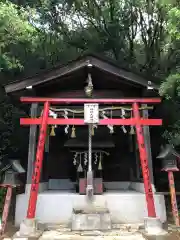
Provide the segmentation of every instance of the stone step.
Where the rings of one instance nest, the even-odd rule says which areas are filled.
[[[39,222],[38,224],[38,229],[45,231],[49,231],[53,230],[61,232],[70,232],[72,231],[70,225],[71,227],[71,223],[66,224],[56,223],[52,223],[42,224],[40,224],[45,226],[43,227],[39,227]],[[117,223],[119,224],[112,223],[112,231],[123,231],[121,230],[128,231],[138,231],[145,228],[143,224],[127,224]]]
[[[87,208],[83,209],[73,210],[72,219],[72,231],[76,231],[95,230],[110,230],[112,227],[111,218],[108,210],[106,209],[91,208]]]
[[[38,239],[41,240],[80,240],[95,240],[93,239],[100,240],[144,240],[145,238],[139,233],[122,232],[116,233],[109,233],[109,235],[100,235],[96,232],[89,232],[89,236],[88,233],[83,233],[86,235],[79,234],[72,233],[66,234],[63,233],[63,234],[57,231],[47,231],[49,232],[44,232],[42,236]]]

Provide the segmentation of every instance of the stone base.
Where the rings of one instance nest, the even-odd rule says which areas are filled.
[[[162,224],[159,218],[152,218],[148,217],[144,219],[145,234],[150,235],[164,235],[168,233],[163,229]]]
[[[116,234],[111,233],[108,235],[100,235],[96,234],[88,235],[74,234],[73,236],[73,233],[69,234],[70,235],[66,235],[56,232],[45,232],[40,238],[39,240],[145,240],[145,238],[141,235],[143,234],[137,233],[129,233],[127,232],[123,234],[124,233],[114,233]]]
[[[93,201],[95,206],[108,208],[111,215],[111,221],[114,223],[118,223],[131,224],[140,223],[144,225],[144,218],[147,214],[145,210],[146,210],[146,199],[144,194],[136,192],[129,190],[114,190],[111,192],[107,192],[102,195],[94,195]],[[59,191],[46,191],[38,194],[38,202],[36,212],[36,217],[38,221],[46,224],[51,223],[57,224],[61,223],[63,224],[67,223],[71,220],[72,216],[72,212],[73,208],[84,208],[90,203],[87,203],[87,196],[69,192]],[[27,194],[19,194],[16,198],[16,203],[15,226],[18,228],[26,215],[28,203],[28,198]],[[163,194],[154,194],[155,204],[156,211],[157,215],[163,223],[167,221],[165,203]]]
[[[110,230],[112,227],[110,215],[108,209],[93,208],[91,209],[87,208],[85,209],[75,209],[73,210],[72,221],[72,231],[84,231],[103,230]]]
[[[31,240],[40,239],[38,238],[42,235],[43,231],[38,229],[38,225],[36,220],[34,219],[26,219],[21,223],[20,228],[20,229],[13,237],[14,240],[19,239],[27,239]]]

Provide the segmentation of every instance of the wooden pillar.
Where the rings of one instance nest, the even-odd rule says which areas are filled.
[[[149,126],[143,126],[144,135],[145,145],[146,150],[148,159],[148,164],[149,168],[150,178],[151,184],[154,184],[153,168],[152,158],[151,145],[150,135]],[[143,111],[143,118],[146,118],[147,120],[148,116],[148,110],[146,109],[144,110]],[[141,106],[146,107],[148,106],[144,104],[144,105]]]
[[[28,194],[30,191],[32,181],[32,177],[34,166],[35,157],[36,153],[37,143],[37,136],[40,130],[39,126],[37,125],[30,125],[29,140],[28,160],[27,171],[26,191]],[[45,147],[44,160],[43,168],[41,172],[41,177],[40,181],[39,192],[47,188],[47,185],[44,185],[45,182],[46,184],[48,180],[47,177],[47,172],[46,174],[47,168],[47,161],[49,149],[49,136],[47,136]],[[31,118],[34,118],[41,114],[43,107],[38,107],[38,104],[36,103],[32,103],[30,113]]]
[[[175,184],[174,180],[174,176],[173,171],[168,171],[168,176],[170,191],[171,197],[172,213],[173,213],[174,221],[177,227],[179,227],[180,225],[180,221],[178,209],[176,195]]]
[[[44,157],[42,170],[41,175],[41,181],[42,183],[46,183],[48,188],[48,166],[49,150],[49,141],[50,139],[49,134],[50,130],[49,132],[50,129],[47,130],[47,135],[45,144]]]
[[[154,200],[153,192],[152,191],[152,187],[150,182],[150,178],[148,162],[148,157],[145,145],[144,137],[143,128],[138,122],[135,127],[136,127],[136,130],[137,140],[139,148],[140,158],[142,169],[144,185],[145,192],[147,205],[148,217],[155,218],[156,216]],[[133,103],[133,112],[134,118],[138,121],[139,121],[141,117],[140,115],[138,103]]]
[[[7,187],[7,190],[5,199],[3,211],[2,216],[2,225],[0,231],[0,235],[3,235],[5,230],[8,219],[9,211],[11,203],[12,194],[13,188],[12,190],[12,186],[8,185],[10,186],[6,185],[8,186],[4,186]]]
[[[32,176],[34,163],[35,159],[36,147],[37,129],[37,125],[30,125],[29,142],[28,158],[27,173],[27,179],[26,184],[31,184],[32,180]],[[37,117],[38,109],[38,104],[36,103],[32,103],[31,107],[31,111],[30,112],[31,118],[33,118]]]
[[[37,198],[38,194],[40,177],[41,173],[43,160],[45,144],[46,140],[47,130],[48,124],[49,106],[49,102],[45,102],[43,111],[41,124],[40,127],[40,131],[39,136],[37,149],[36,156],[36,160],[34,165],[34,169],[33,171],[31,188],[29,200],[29,203],[27,213],[27,219],[31,219],[35,218],[36,208]]]
[[[135,144],[134,142],[135,148],[135,155],[136,169],[136,176],[137,180],[140,180],[141,178],[141,167],[140,162],[139,153],[137,139],[136,137],[134,138]]]

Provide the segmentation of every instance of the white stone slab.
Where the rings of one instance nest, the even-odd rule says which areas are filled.
[[[125,223],[129,224],[134,223],[144,223],[144,218],[147,217],[147,210],[146,203],[145,194],[136,192],[125,191],[117,192],[106,193],[103,195],[95,195],[95,205],[101,207],[107,207],[110,212],[112,223]],[[37,220],[43,223],[66,224],[71,223],[72,211],[73,208],[83,207],[87,205],[86,196],[73,193],[51,192],[47,192],[39,193],[37,205],[36,216]],[[28,202],[28,194],[21,194],[17,196],[15,219],[15,225],[19,226],[21,222],[25,219],[27,210]],[[162,222],[166,222],[166,210],[165,205],[164,196],[159,194],[155,194],[155,206],[157,214],[161,221]]]

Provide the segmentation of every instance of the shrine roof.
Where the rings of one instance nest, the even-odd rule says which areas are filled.
[[[60,81],[60,79],[66,76],[74,73],[83,69],[88,68],[88,65],[91,64],[93,69],[97,69],[103,72],[122,79],[126,82],[128,83],[132,83],[143,87],[147,87],[148,85],[148,81],[151,81],[151,85],[154,89],[158,89],[160,87],[159,86],[149,79],[146,78],[139,74],[133,72],[129,70],[118,66],[118,64],[113,61],[109,59],[97,56],[93,54],[88,54],[86,55],[80,56],[80,57],[65,64],[58,65],[52,68],[35,75],[34,76],[12,82],[5,86],[5,89],[6,93],[10,94],[18,91],[22,91],[26,89],[27,87],[32,86],[33,88],[44,84],[52,82],[52,83],[56,80]]]

